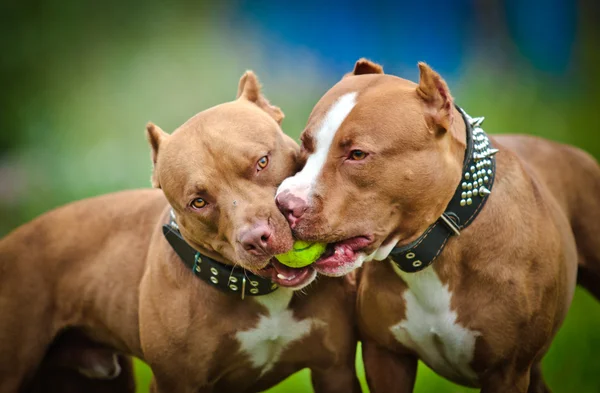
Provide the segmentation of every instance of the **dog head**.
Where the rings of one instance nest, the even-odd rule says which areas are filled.
[[[342,275],[361,265],[367,259],[384,259],[395,245],[408,243],[417,237],[440,216],[459,182],[465,145],[464,126],[444,80],[426,64],[419,63],[420,79],[418,84],[393,76],[384,74],[381,66],[362,59],[356,63],[354,70],[328,91],[316,105],[301,136],[302,144],[301,154],[308,158],[302,170],[282,183],[277,192],[277,202],[298,239],[329,242],[328,251],[314,264],[317,271],[327,275]]]
[[[270,275],[270,261],[274,255],[288,251],[293,245],[292,233],[285,219],[275,205],[274,197],[277,186],[287,177],[295,173],[299,164],[299,148],[295,142],[281,131],[280,124],[284,116],[282,111],[263,96],[256,76],[249,70],[240,79],[237,100],[212,107],[194,116],[169,135],[153,124],[147,124],[147,137],[151,146],[153,164],[152,185],[162,189],[174,211],[181,234],[194,248],[224,263],[236,263],[257,274]],[[308,280],[314,272],[310,269],[303,279]],[[304,280],[296,285],[303,286]],[[277,281],[282,285],[290,284]]]

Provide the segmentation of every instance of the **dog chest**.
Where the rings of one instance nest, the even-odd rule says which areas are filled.
[[[310,334],[313,327],[324,324],[322,321],[310,318],[299,320],[294,317],[292,310],[288,306],[294,291],[284,288],[280,288],[271,294],[254,298],[268,310],[267,315],[261,315],[258,321],[254,327],[237,333],[236,338],[240,345],[241,352],[247,355],[254,367],[261,370],[261,375],[269,371],[279,361],[284,350],[292,343]]]
[[[403,294],[405,305],[405,318],[389,328],[394,337],[402,344],[418,353],[421,359],[439,374],[451,380],[473,382],[478,378],[470,366],[474,354],[475,342],[479,332],[470,330],[457,323],[457,312],[451,309],[451,299],[452,295],[447,286],[442,283],[432,267],[416,273],[404,273],[392,263],[396,272],[406,283],[408,288]]]

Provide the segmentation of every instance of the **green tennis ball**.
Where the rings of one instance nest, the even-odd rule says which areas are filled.
[[[314,243],[298,240],[295,241],[292,249],[286,253],[277,255],[275,257],[280,263],[293,268],[300,268],[309,265],[317,260],[324,252],[326,248],[326,243]]]

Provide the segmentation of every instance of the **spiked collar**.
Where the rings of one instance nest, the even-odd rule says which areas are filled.
[[[411,273],[420,271],[432,264],[442,251],[450,237],[456,236],[473,221],[485,204],[493,186],[495,175],[495,160],[494,155],[499,151],[493,147],[487,135],[480,126],[485,118],[481,117],[472,118],[461,109],[457,107],[462,116],[466,126],[466,147],[461,181],[444,212],[418,239],[407,245],[400,247],[395,247],[390,254],[391,258],[402,271]]]
[[[185,265],[199,278],[211,286],[215,287],[227,293],[240,296],[242,300],[247,296],[256,296],[265,295],[275,291],[279,286],[268,279],[254,274],[240,267],[232,266],[221,263],[197,251],[188,244],[183,238],[176,223],[174,211],[171,209],[169,223],[163,226],[163,233],[166,239]]]

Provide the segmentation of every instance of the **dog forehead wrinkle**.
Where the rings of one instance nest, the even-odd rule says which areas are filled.
[[[351,92],[343,95],[335,101],[328,111],[314,134],[314,152],[309,156],[305,165],[301,172],[292,178],[294,184],[300,187],[308,187],[310,190],[314,185],[325,164],[328,154],[334,138],[341,125],[356,105],[357,92]]]

